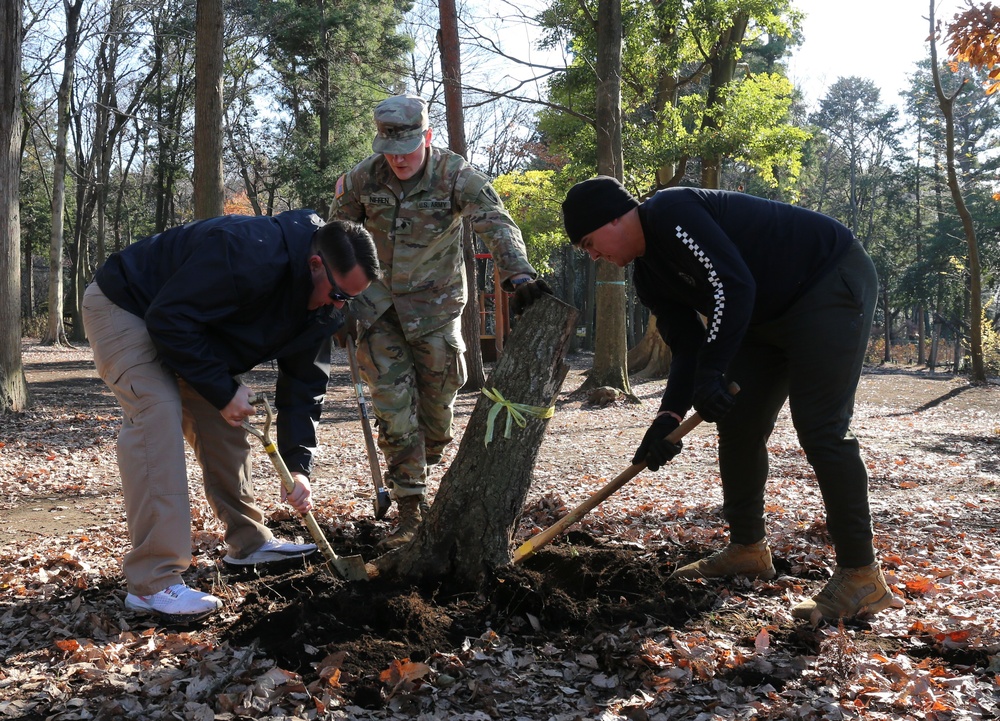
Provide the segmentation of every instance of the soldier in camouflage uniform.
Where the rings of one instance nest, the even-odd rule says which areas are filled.
[[[373,112],[378,132],[372,144],[373,154],[338,179],[329,218],[362,222],[376,241],[382,274],[351,307],[359,326],[358,357],[361,374],[369,386],[379,429],[379,444],[387,460],[386,482],[399,510],[399,528],[378,545],[383,549],[397,548],[410,540],[421,520],[421,504],[426,488],[426,466],[440,462],[443,450],[452,439],[453,402],[466,377],[460,321],[467,298],[462,249],[462,217],[468,217],[476,234],[488,245],[500,271],[503,288],[516,294],[512,305],[519,311],[549,289],[527,261],[522,235],[487,179],[457,154],[432,146],[426,103],[419,97],[404,95],[387,98]]]

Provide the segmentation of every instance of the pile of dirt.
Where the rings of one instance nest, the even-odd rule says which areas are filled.
[[[429,588],[402,586],[376,578],[366,582],[346,582],[320,566],[269,574],[252,579],[254,590],[245,597],[238,620],[221,631],[222,637],[241,647],[255,643],[260,651],[309,682],[317,677],[315,650],[343,654],[341,681],[351,702],[368,709],[382,704],[380,675],[398,658],[423,663],[439,650],[456,648],[490,630],[526,644],[544,640],[562,647],[582,647],[589,638],[649,624],[680,627],[690,618],[711,608],[718,598],[707,588],[670,581],[662,553],[603,547],[579,532],[570,544],[544,548],[520,564],[497,569],[481,588],[472,592],[443,583]],[[355,553],[356,548],[342,550],[346,554]]]

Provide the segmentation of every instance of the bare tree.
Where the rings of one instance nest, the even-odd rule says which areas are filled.
[[[52,186],[49,285],[48,327],[42,343],[52,345],[70,345],[66,335],[63,319],[64,300],[63,295],[63,275],[64,224],[67,161],[67,141],[70,123],[70,98],[74,81],[77,55],[79,48],[79,23],[84,0],[63,0],[66,23],[66,33],[63,74],[58,93],[56,147]]]
[[[458,17],[454,0],[439,0],[440,25],[439,40],[447,125],[450,150],[468,159],[465,136],[464,115],[461,82],[461,57],[458,33]],[[477,285],[475,237],[469,219],[463,219],[463,252],[468,300],[463,310],[461,325],[463,337],[466,346],[465,357],[468,374],[463,390],[476,391],[481,389],[485,380],[485,376],[480,338],[481,333]]]
[[[21,84],[21,47],[22,7],[21,0],[7,0],[0,3],[0,330],[0,412],[23,411],[31,403],[22,363],[20,340],[21,321],[20,304],[20,240],[19,185],[22,145]]]
[[[961,219],[967,242],[968,254],[970,350],[972,365],[971,381],[981,383],[986,381],[982,339],[982,305],[981,266],[976,232],[972,217],[965,202],[956,169],[954,100],[962,90],[961,84],[951,95],[946,94],[942,86],[937,56],[937,31],[934,10],[935,0],[929,0],[930,52],[932,74],[935,92],[945,121],[946,138],[945,142],[947,179],[953,202]]]

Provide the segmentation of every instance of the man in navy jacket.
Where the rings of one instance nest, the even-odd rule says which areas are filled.
[[[798,438],[816,475],[824,500],[837,563],[831,580],[816,596],[793,607],[792,614],[803,619],[836,618],[880,611],[894,601],[874,553],[866,468],[849,425],[877,298],[877,276],[870,258],[848,228],[831,218],[808,210],[739,193],[691,188],[663,189],[641,204],[614,178],[600,176],[573,186],[562,206],[570,241],[591,255],[624,266],[632,263],[637,296],[656,318],[658,328],[673,354],[661,406],[632,459],[655,471],[682,449],[664,440],[692,406],[706,422],[717,422],[724,516],[730,527],[730,545],[716,554],[674,570],[673,577],[704,578],[735,576],[774,578],[775,571],[766,535],[764,492],[768,471],[767,440],[787,398]],[[735,398],[727,388],[731,381],[742,388]]]
[[[292,558],[316,551],[314,544],[293,544],[273,537],[254,501],[250,469],[250,447],[242,422],[254,413],[251,389],[241,383],[240,375],[267,361],[277,361],[277,446],[296,482],[295,491],[281,497],[303,514],[311,509],[309,481],[322,402],[329,377],[331,337],[343,324],[341,308],[379,276],[377,256],[370,234],[361,226],[346,222],[325,223],[311,210],[296,210],[269,217],[227,216],[195,222],[143,239],[107,259],[84,294],[83,319],[99,375],[113,391],[124,412],[118,439],[118,458],[132,550],[124,558],[128,608],[183,619],[201,618],[222,606],[219,598],[187,587],[180,576],[191,563],[191,519],[183,441],[189,442],[202,469],[207,500],[226,527],[227,564],[246,565]]]

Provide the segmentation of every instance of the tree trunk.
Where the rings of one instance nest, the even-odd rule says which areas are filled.
[[[223,143],[223,13],[222,0],[198,0],[196,15],[196,50],[194,157],[193,183],[194,199],[194,215],[196,219],[216,217],[224,214]]]
[[[972,217],[964,200],[956,169],[954,101],[962,87],[949,97],[945,95],[941,82],[937,57],[934,6],[935,0],[929,0],[930,48],[932,76],[936,95],[945,121],[945,132],[946,168],[948,183],[954,205],[962,222],[968,249],[967,263],[969,278],[970,303],[968,313],[971,367],[971,382],[976,383],[985,383],[986,377],[982,338],[981,266],[976,232]],[[956,352],[956,373],[959,366],[959,358]]]
[[[882,292],[883,298],[884,330],[883,336],[884,338],[884,350],[883,363],[889,363],[892,361],[891,348],[892,339],[891,332],[892,317],[889,308],[889,290],[887,285],[883,284]]]
[[[651,315],[644,336],[636,346],[629,351],[627,361],[628,373],[637,375],[642,378],[661,378],[668,375],[672,356],[670,348],[663,340],[656,326],[655,316]]]
[[[450,151],[465,157],[467,153],[461,80],[460,47],[458,33],[458,17],[454,0],[439,0],[439,42],[446,111],[446,118]],[[462,314],[462,333],[466,348],[465,355],[468,377],[461,391],[479,391],[483,386],[485,376],[480,339],[480,314],[475,255],[475,242],[470,223],[466,220],[463,224],[463,252],[468,300]],[[495,300],[496,304],[502,302],[502,290],[497,288]]]
[[[481,334],[479,296],[476,280],[475,237],[471,229],[471,221],[463,220],[463,251],[468,299],[463,311],[461,324],[463,339],[466,345],[465,358],[467,370],[467,381],[460,390],[466,392],[480,391],[485,381],[485,371],[480,338]],[[497,287],[495,303],[503,302],[502,289]]]
[[[31,402],[21,357],[20,238],[19,189],[21,160],[22,119],[21,110],[21,46],[22,12],[21,0],[6,0],[0,3],[0,413],[25,411]]]
[[[598,7],[597,90],[596,99],[597,173],[614,177],[621,181],[623,176],[621,104],[621,69],[622,33],[621,0],[600,0]],[[626,365],[627,346],[626,339],[625,280],[624,270],[606,261],[598,261],[596,269],[595,304],[596,308],[594,365],[580,390],[609,386],[620,390],[628,396],[632,396]]]
[[[510,562],[513,539],[533,476],[533,467],[549,421],[528,416],[525,428],[514,425],[510,439],[503,437],[507,414],[505,409],[496,418],[492,439],[485,447],[488,417],[495,403],[483,394],[474,408],[457,455],[442,480],[433,504],[411,543],[373,561],[380,574],[419,583],[447,578],[463,587],[478,587],[487,571]],[[563,361],[575,325],[576,309],[551,296],[544,296],[528,308],[509,336],[507,351],[501,354],[486,385],[511,402],[546,408],[553,406],[568,369]]]
[[[48,327],[43,343],[51,345],[69,345],[64,326],[63,317],[64,304],[63,287],[64,213],[65,209],[67,146],[70,118],[70,99],[75,73],[75,63],[79,44],[78,33],[79,21],[83,0],[70,1],[64,0],[67,32],[65,43],[64,71],[57,97],[57,128],[53,175],[53,187],[51,209],[50,255]]]
[[[724,105],[722,90],[734,79],[737,63],[737,53],[743,42],[749,21],[749,13],[744,10],[735,14],[731,27],[720,36],[716,51],[710,62],[710,80],[706,103],[706,113],[703,118],[702,127],[709,133],[718,131],[719,127],[720,108]],[[717,189],[721,187],[721,171],[722,157],[719,152],[713,152],[702,156],[701,182],[703,187]]]

